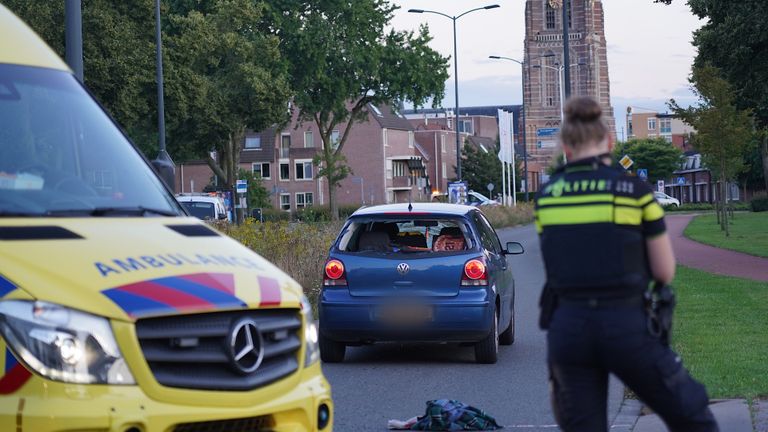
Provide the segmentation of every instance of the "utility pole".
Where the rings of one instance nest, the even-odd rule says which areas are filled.
[[[571,97],[570,76],[570,53],[569,44],[570,10],[571,0],[563,0],[562,13],[563,35],[563,44],[564,50],[563,61],[564,69],[563,73],[564,77],[564,87],[563,92],[565,99],[561,101],[562,106]]]
[[[164,97],[163,74],[160,5],[160,0],[155,0],[156,48],[156,72],[157,86],[158,108],[158,120],[159,152],[157,159],[152,162],[154,167],[160,176],[172,192],[174,192],[175,184],[175,164],[166,149],[164,109]],[[233,204],[235,196],[237,195],[233,194]]]
[[[81,0],[65,0],[65,59],[67,63],[73,71],[76,77],[81,83],[84,81],[83,66],[83,50],[82,27],[82,13]]]

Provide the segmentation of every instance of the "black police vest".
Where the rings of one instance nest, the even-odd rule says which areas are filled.
[[[627,176],[622,170],[604,165],[596,158],[567,165],[559,169],[542,188],[536,199],[536,219],[547,276],[547,284],[557,295],[566,297],[615,298],[642,294],[647,289],[650,279],[650,274],[643,231],[643,207],[655,202],[649,186],[636,178]]]

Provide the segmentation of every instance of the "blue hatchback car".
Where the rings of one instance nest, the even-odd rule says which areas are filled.
[[[470,343],[474,345],[476,360],[481,363],[496,363],[499,345],[511,345],[514,340],[514,281],[507,255],[524,253],[522,245],[514,241],[502,246],[494,229],[478,208],[464,205],[415,203],[375,206],[358,210],[347,221],[331,248],[324,270],[324,280],[319,303],[319,342],[322,360],[326,362],[340,362],[344,360],[346,346],[388,341],[441,342]]]

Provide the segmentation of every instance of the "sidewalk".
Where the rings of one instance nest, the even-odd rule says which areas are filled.
[[[696,215],[678,215],[672,214],[665,217],[669,234],[671,238],[675,256],[679,264],[717,274],[768,282],[768,259],[706,245],[686,238],[683,234],[685,228]]]

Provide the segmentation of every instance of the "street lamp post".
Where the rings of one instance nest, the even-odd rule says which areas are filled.
[[[490,59],[513,61],[521,65],[523,74],[522,75],[522,110],[521,108],[523,128],[522,129],[523,155],[524,163],[525,195],[526,203],[529,199],[529,191],[528,166],[526,124],[526,117],[525,96],[527,88],[528,78],[528,68],[530,61],[541,58],[554,57],[554,54],[545,54],[545,55],[529,58],[528,61],[521,61],[513,58],[502,56],[489,56]]]
[[[454,128],[456,137],[457,161],[457,177],[460,182],[462,179],[461,153],[460,134],[458,129],[459,121],[459,105],[458,82],[457,40],[456,21],[462,17],[472,12],[480,10],[487,10],[501,7],[497,4],[494,4],[469,10],[462,13],[456,16],[451,16],[441,12],[422,9],[410,9],[408,13],[430,13],[442,16],[452,20],[453,24],[454,71],[455,91],[455,124]]]
[[[578,62],[580,63],[571,64],[566,68],[564,64],[562,65],[557,65],[556,67],[545,65],[536,65],[532,67],[537,68],[546,68],[554,70],[558,72],[559,82],[560,92],[559,90],[560,105],[561,129],[564,122],[564,107],[567,95],[564,80],[565,71],[568,70],[569,71],[571,67],[581,66],[587,64],[583,62]],[[565,163],[567,163],[567,156],[563,152],[563,158]],[[569,88],[571,83],[568,83]]]

